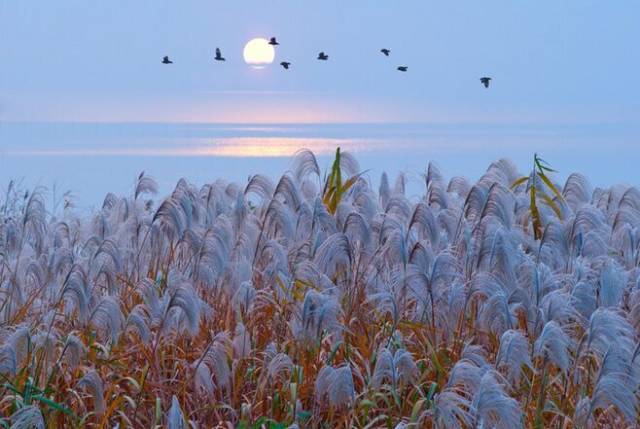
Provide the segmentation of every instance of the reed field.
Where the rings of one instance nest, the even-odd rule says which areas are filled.
[[[446,179],[434,164],[426,165],[420,195],[405,192],[406,176],[373,178],[353,155],[338,149],[332,165],[319,165],[312,151],[300,150],[277,181],[257,174],[241,185],[218,179],[199,188],[182,179],[168,196],[157,195],[158,184],[142,172],[130,195],[107,194],[100,209],[81,214],[66,198],[54,209],[47,204],[46,189],[25,189],[6,183],[0,204],[0,425],[6,428],[387,428],[639,428],[640,348],[640,190],[625,186],[594,188],[584,174],[564,172],[564,184],[548,163],[534,155],[530,171],[520,172],[506,159],[492,163],[477,183],[461,177]]]

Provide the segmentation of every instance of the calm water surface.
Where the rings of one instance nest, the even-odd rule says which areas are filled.
[[[87,209],[99,206],[107,192],[131,194],[135,177],[143,170],[157,179],[163,195],[169,192],[180,177],[199,185],[221,178],[245,184],[249,175],[260,173],[276,178],[290,167],[290,156],[303,146],[314,151],[322,168],[327,168],[336,147],[353,152],[374,186],[378,186],[380,175],[384,170],[392,177],[404,171],[409,179],[408,192],[415,195],[422,191],[421,176],[430,160],[437,163],[446,177],[461,175],[476,180],[493,160],[509,157],[523,171],[528,170],[533,152],[538,152],[560,171],[558,179],[562,179],[575,170],[587,175],[594,185],[609,185],[621,182],[640,186],[640,124],[542,125],[418,124],[236,125],[205,124],[121,123],[6,123],[0,123],[0,187],[5,188],[10,179],[22,180],[24,187],[43,186],[51,193],[72,190],[78,208]]]

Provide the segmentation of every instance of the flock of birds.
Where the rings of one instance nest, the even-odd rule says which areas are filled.
[[[222,55],[221,51],[218,46],[215,51],[214,61],[227,61]],[[327,61],[329,59],[329,55],[322,51],[317,55],[317,60],[323,61]],[[480,81],[484,86],[486,88],[488,88],[492,77],[480,77]],[[389,57],[391,53],[391,50],[387,48],[383,48],[379,50],[384,56]],[[290,69],[291,62],[287,61],[283,61],[279,64],[286,70]],[[271,37],[268,43],[272,46],[276,46],[280,44],[275,37]],[[405,65],[401,65],[396,67],[397,70],[401,72],[407,72],[409,67]],[[164,56],[162,62],[164,64],[173,64],[173,61],[169,60],[169,56]]]

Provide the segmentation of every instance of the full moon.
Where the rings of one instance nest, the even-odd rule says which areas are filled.
[[[275,51],[272,45],[271,46],[265,38],[254,38],[245,45],[243,52],[243,56],[246,63],[256,68],[261,68],[273,62],[275,55]]]

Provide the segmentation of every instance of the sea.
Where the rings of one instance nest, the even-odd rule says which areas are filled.
[[[536,152],[557,170],[555,179],[561,184],[571,172],[581,172],[596,186],[609,186],[621,183],[640,187],[640,124],[626,123],[559,124],[407,123],[249,124],[168,123],[0,122],[0,197],[11,181],[26,190],[38,187],[52,205],[64,194],[70,195],[77,211],[90,211],[99,209],[106,194],[131,195],[138,175],[142,172],[155,178],[159,185],[158,200],[169,194],[181,177],[198,186],[220,178],[244,185],[252,174],[264,174],[276,180],[291,168],[292,154],[304,147],[314,152],[323,171],[330,167],[336,148],[355,154],[366,179],[377,189],[382,172],[386,172],[392,184],[401,172],[406,178],[406,194],[413,199],[424,193],[424,174],[430,161],[434,162],[446,178],[461,175],[473,181],[480,177],[493,161],[503,158],[511,159],[524,175],[531,169],[533,156]]]

